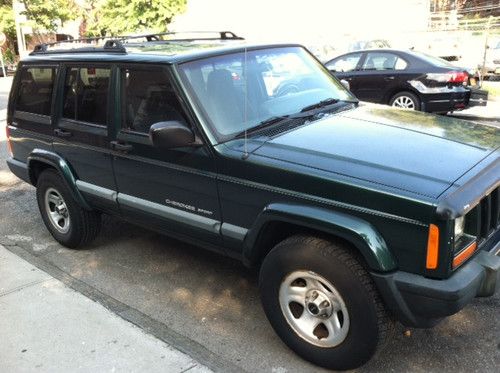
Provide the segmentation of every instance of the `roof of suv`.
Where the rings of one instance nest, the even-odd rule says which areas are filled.
[[[111,49],[107,50],[102,48],[79,48],[55,50],[51,50],[47,52],[36,52],[23,59],[24,62],[83,61],[103,62],[108,61],[155,63],[163,63],[172,64],[185,62],[222,54],[240,52],[247,50],[251,50],[267,48],[302,46],[298,44],[249,44],[241,41],[221,42],[212,41],[210,42],[203,42],[193,41],[179,42],[173,42],[129,43],[123,43],[124,50],[120,51]]]

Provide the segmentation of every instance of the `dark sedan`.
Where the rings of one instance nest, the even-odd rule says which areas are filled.
[[[326,63],[326,67],[339,79],[348,81],[352,92],[361,100],[390,105],[392,106],[429,112],[449,112],[462,109],[474,105],[486,105],[487,93],[472,87],[476,83],[467,71],[453,65],[442,59],[414,51],[403,51],[391,49],[378,49],[353,52],[339,56]]]

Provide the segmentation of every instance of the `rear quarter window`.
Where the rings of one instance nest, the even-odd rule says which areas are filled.
[[[55,77],[57,73],[57,69],[54,67],[23,67],[20,72],[16,102],[15,106],[15,110],[31,113],[50,116],[51,112],[52,95]]]

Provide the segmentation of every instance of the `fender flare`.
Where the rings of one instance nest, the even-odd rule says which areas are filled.
[[[254,224],[245,237],[243,252],[243,259],[246,265],[253,265],[259,260],[261,253],[259,249],[260,245],[261,233],[268,223],[277,222],[289,223],[340,237],[351,243],[360,253],[371,270],[378,272],[387,272],[397,269],[397,262],[394,256],[390,251],[380,233],[369,223],[357,217],[340,212],[330,210],[319,207],[285,203],[274,203],[265,207],[263,211],[259,214]]]
[[[35,148],[28,157],[27,162],[29,179],[32,185],[36,186],[35,174],[32,166],[33,162],[39,162],[44,163],[56,169],[68,188],[73,197],[82,208],[90,211],[92,209],[78,189],[76,185],[76,178],[73,171],[70,166],[61,156],[56,153],[41,149]]]

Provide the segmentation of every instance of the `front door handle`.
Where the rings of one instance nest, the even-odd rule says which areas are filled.
[[[68,131],[67,131],[57,128],[58,129],[54,129],[54,134],[59,137],[64,138],[66,138],[71,137],[72,133]]]
[[[385,77],[385,80],[393,80],[396,78],[393,76],[389,76]]]
[[[133,146],[128,144],[124,144],[117,141],[111,141],[110,144],[112,150],[114,150],[124,152],[128,152],[132,150],[133,148]]]

